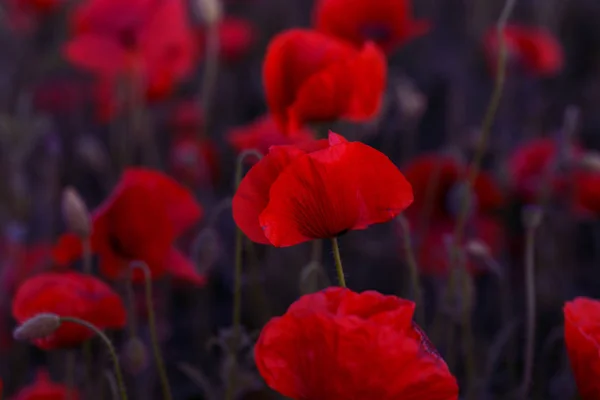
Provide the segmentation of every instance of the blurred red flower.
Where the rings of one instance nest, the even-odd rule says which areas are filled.
[[[600,382],[597,378],[600,374],[600,302],[589,298],[579,297],[574,300],[566,303],[564,307],[565,329],[565,341],[571,365],[578,388],[579,394],[582,400],[600,400]]]
[[[317,30],[332,36],[349,41],[359,46],[369,41],[377,43],[385,52],[389,53],[412,39],[428,32],[430,28],[430,22],[422,20],[414,20],[412,14],[412,5],[410,0],[319,0],[316,4],[314,16],[315,25]]]
[[[159,2],[148,0],[135,0],[124,3],[119,0],[92,0],[81,4],[71,18],[75,36],[64,46],[64,54],[71,63],[96,75],[100,84],[110,86],[105,91],[98,91],[100,95],[107,95],[114,101],[115,86],[124,81],[143,92],[147,100],[162,99],[170,94],[174,86],[192,73],[197,56],[197,43],[187,18],[186,4],[181,0],[167,0]]]
[[[538,138],[525,143],[516,148],[508,160],[508,170],[512,183],[513,191],[519,200],[526,202],[536,202],[546,189],[543,185],[548,185],[549,194],[554,195],[564,192],[573,181],[575,170],[568,165],[566,173],[561,172],[560,167],[553,170],[563,148],[559,148],[556,140],[552,138]],[[574,145],[571,150],[572,154],[564,154],[568,157],[572,156],[578,158],[582,153],[581,147]]]
[[[19,288],[13,299],[12,312],[14,317],[20,324],[41,313],[53,313],[59,316],[73,316],[87,321],[102,329],[115,329],[124,327],[126,323],[126,312],[122,301],[118,294],[103,282],[93,276],[74,272],[59,273],[55,272],[45,272],[37,275],[25,281]],[[73,323],[65,322],[49,337],[34,340],[36,345],[44,350],[76,346],[95,335],[89,329]]]
[[[254,43],[256,35],[255,28],[249,21],[242,18],[227,16],[218,22],[219,50],[219,57],[226,62],[233,63],[243,57]],[[202,26],[198,33],[199,42],[205,48],[207,38],[206,27]]]
[[[260,373],[270,387],[285,396],[294,399],[307,399],[450,400],[458,399],[458,386],[443,360],[433,347],[424,333],[412,320],[415,304],[410,301],[372,291],[356,293],[346,289],[332,287],[316,293],[303,296],[290,306],[288,310],[282,317],[274,318],[263,328],[255,348],[255,360]]]
[[[524,26],[514,24],[506,26],[503,33],[509,57],[513,57],[520,62],[522,67],[527,71],[532,74],[540,76],[549,76],[557,74],[563,68],[564,60],[564,56],[562,46],[550,32],[546,31],[541,28]],[[496,71],[499,46],[497,27],[490,27],[487,32],[484,39],[484,44],[487,55],[492,71]]]
[[[129,168],[124,173],[120,181],[107,201],[94,212],[92,217],[93,225],[91,240],[92,251],[98,254],[100,259],[100,269],[103,275],[110,279],[125,278],[130,262],[139,260],[147,264],[154,278],[174,270],[188,269],[194,273],[195,267],[173,247],[175,239],[196,223],[202,215],[202,210],[189,191],[169,177],[160,172],[141,168]],[[82,256],[81,239],[70,233],[61,236],[54,249],[55,263],[66,266]],[[144,275],[137,269],[133,276],[136,281],[143,281]]]
[[[314,239],[335,237],[349,230],[364,229],[373,224],[389,221],[405,209],[413,200],[412,188],[394,164],[382,153],[360,142],[349,142],[341,136],[330,131],[328,140],[315,141],[302,146],[273,146],[267,155],[251,168],[240,184],[233,200],[233,216],[239,228],[253,241],[278,247],[290,246]]]
[[[48,373],[45,369],[38,369],[36,375],[35,382],[24,388],[11,398],[13,400],[60,400],[69,399],[76,400],[80,399],[79,393],[74,389],[70,389],[63,384],[52,382]]]
[[[198,138],[196,132],[192,133],[183,133],[177,134],[172,143],[170,149],[170,170],[174,177],[185,184],[190,187],[194,187],[210,185],[215,185],[218,181],[220,177],[219,158],[218,151],[214,143],[207,139],[202,140]]]
[[[297,130],[307,123],[328,122],[340,119],[355,121],[365,121],[374,116],[379,110],[386,82],[387,67],[385,56],[374,44],[368,42],[359,51],[346,42],[315,31],[300,29],[291,29],[277,35],[271,42],[267,50],[263,67],[263,80],[267,102],[271,112],[284,133]]]
[[[271,146],[278,145],[300,145],[314,140],[314,136],[312,132],[306,129],[301,129],[296,132],[284,135],[271,115],[264,115],[250,124],[232,129],[227,135],[227,139],[230,145],[235,148],[238,153],[251,149],[255,149],[265,155]]]
[[[203,111],[196,100],[187,100],[178,102],[172,111],[168,123],[170,128],[179,133],[184,133],[192,135],[197,133],[204,123],[204,118]]]

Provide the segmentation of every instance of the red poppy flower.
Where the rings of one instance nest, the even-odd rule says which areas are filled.
[[[159,172],[141,168],[129,168],[125,172],[110,198],[94,212],[92,218],[93,226],[91,240],[92,251],[99,255],[101,272],[109,279],[116,279],[124,277],[130,262],[138,260],[146,263],[150,269],[153,277],[158,277],[175,267],[169,262],[185,259],[175,254],[177,250],[173,247],[174,240],[200,219],[202,211],[190,192],[169,177]],[[65,234],[59,240],[54,250],[54,260],[60,265],[67,265],[81,257],[82,249],[80,239],[71,234]],[[133,278],[140,282],[143,278],[143,274],[136,270]]]
[[[254,165],[241,182],[233,199],[233,216],[239,228],[253,241],[280,247],[290,246],[313,239],[334,237],[349,230],[364,229],[373,224],[389,221],[405,209],[413,200],[412,189],[402,174],[384,154],[360,142],[350,142],[331,131],[328,140],[314,141],[305,146],[273,146],[267,155]]]
[[[332,36],[349,41],[359,46],[368,41],[372,41],[378,44],[385,52],[389,53],[412,39],[428,32],[430,28],[430,22],[422,20],[414,20],[412,14],[411,0],[321,0],[317,2],[314,17],[315,25],[317,30]]]
[[[513,190],[520,199],[527,202],[535,202],[542,193],[543,185],[547,183],[554,194],[563,192],[573,180],[572,173],[563,174],[559,171],[552,172],[556,159],[559,154],[557,141],[551,138],[543,138],[530,141],[518,147],[511,156],[508,162],[509,173],[512,180]],[[573,157],[579,157],[582,153],[582,149],[575,145],[572,149]]]
[[[265,155],[271,146],[278,145],[285,145],[302,144],[314,140],[314,135],[310,130],[303,129],[285,136],[270,115],[266,115],[245,126],[232,129],[227,136],[228,142],[235,148],[238,153],[251,149],[255,149]]]
[[[24,322],[38,314],[48,312],[61,316],[70,316],[83,319],[95,325],[101,329],[116,329],[124,327],[126,322],[126,312],[122,301],[118,294],[103,282],[93,276],[74,272],[59,273],[53,272],[46,272],[35,276],[25,281],[19,288],[13,299],[12,312],[15,319],[20,323]],[[72,323],[65,322],[49,337],[35,340],[35,344],[42,349],[50,349],[76,346],[95,335],[89,329]]]
[[[269,386],[286,397],[299,400],[304,399],[453,400],[458,398],[458,387],[456,381],[421,329],[412,320],[415,304],[410,301],[372,291],[356,293],[344,288],[329,288],[319,292],[303,296],[293,304],[282,317],[272,319],[263,329],[255,348],[255,358],[258,370]]]
[[[195,39],[187,18],[185,3],[181,0],[170,0],[159,2],[147,0],[137,0],[126,3],[115,0],[92,0],[81,5],[74,14],[73,21],[75,35],[67,44],[64,49],[67,59],[75,65],[96,74],[102,83],[114,87],[120,79],[126,78],[138,85],[143,83],[142,91],[148,100],[161,99],[169,95],[175,84],[186,78],[193,70],[197,52]]]
[[[195,187],[209,185],[214,185],[218,182],[220,175],[218,150],[213,142],[208,140],[199,140],[194,133],[188,134],[181,134],[176,137],[170,148],[170,169],[172,174],[180,181],[191,187]]]
[[[63,384],[56,383],[51,380],[48,372],[44,369],[39,369],[36,374],[35,382],[20,390],[16,395],[12,397],[12,400],[62,400],[67,399],[78,400],[80,397],[79,393],[74,389],[70,389]]]
[[[451,265],[449,253],[448,242],[453,236],[456,223],[451,219],[439,219],[432,222],[428,227],[424,236],[416,245],[416,251],[417,263],[422,274],[430,276],[446,276],[450,270]],[[494,258],[500,255],[503,247],[504,231],[502,225],[494,218],[482,216],[476,216],[469,224],[462,243],[466,244],[473,239],[485,246],[490,256]],[[482,264],[483,260],[479,260],[473,257],[467,257],[466,262],[467,271],[473,275],[479,275],[489,270],[489,266]]]
[[[504,38],[509,55],[519,61],[524,69],[530,73],[535,75],[544,76],[555,75],[562,69],[564,62],[564,57],[562,47],[552,34],[540,28],[517,25],[510,25],[505,27],[504,32]],[[496,27],[490,27],[484,39],[484,43],[489,63],[494,72],[496,68],[499,49],[498,35]]]
[[[368,43],[359,50],[340,40],[315,31],[299,29],[291,29],[277,35],[271,42],[267,50],[263,67],[263,78],[267,102],[275,119],[285,133],[293,131],[307,123],[345,119],[353,121],[364,121],[370,119],[378,112],[385,87],[387,68],[385,56],[375,45]]]
[[[565,341],[571,365],[578,388],[579,394],[582,400],[600,400],[600,383],[597,378],[600,374],[600,301],[580,297],[564,305],[565,328]]]
[[[428,154],[415,158],[404,170],[405,176],[413,187],[415,200],[412,206],[407,209],[407,214],[411,217],[421,217],[426,207],[430,207],[431,212],[430,217],[434,220],[455,217],[459,209],[465,182],[468,175],[468,167],[451,156],[436,154]],[[491,177],[483,172],[476,177],[473,188],[477,210],[481,212],[491,212],[501,207],[503,200],[501,192]]]
[[[227,16],[218,23],[219,49],[219,57],[226,62],[232,63],[237,61],[244,56],[253,44],[256,36],[255,28],[250,22],[245,19]],[[199,32],[199,41],[205,48],[206,44],[206,28],[203,26]]]

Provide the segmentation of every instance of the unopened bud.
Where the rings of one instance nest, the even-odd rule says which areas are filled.
[[[475,239],[473,240],[469,240],[464,249],[471,255],[476,257],[483,258],[490,256],[490,250],[488,246],[483,242],[479,240]]]
[[[71,231],[82,238],[88,238],[91,232],[91,225],[89,212],[84,202],[75,189],[71,187],[68,187],[64,189],[62,197],[62,209],[66,224]]]
[[[522,212],[522,221],[524,226],[529,229],[536,229],[541,224],[543,215],[542,209],[538,206],[526,206]]]
[[[589,152],[584,154],[580,161],[580,166],[590,171],[596,172],[600,172],[600,153],[596,152]]]
[[[16,340],[23,341],[33,341],[33,340],[45,338],[51,335],[60,327],[61,323],[60,317],[58,315],[51,313],[40,313],[27,320],[13,331],[13,336]]]
[[[147,351],[146,347],[141,339],[137,337],[132,337],[134,338],[129,339],[125,345],[123,352],[124,362],[127,369],[131,374],[136,375],[142,372],[148,365],[148,358]]]
[[[196,2],[200,15],[207,25],[217,24],[222,18],[222,7],[219,0],[196,0]]]

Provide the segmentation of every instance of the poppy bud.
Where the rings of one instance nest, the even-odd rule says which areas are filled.
[[[84,202],[75,189],[71,187],[68,187],[64,189],[62,197],[62,210],[67,225],[70,230],[81,238],[85,238],[89,237],[91,230],[90,218],[88,210]]]
[[[471,255],[477,257],[488,257],[490,254],[490,250],[488,246],[483,242],[479,240],[471,240],[465,245],[465,250]]]
[[[131,374],[136,375],[142,372],[148,365],[148,358],[147,351],[146,347],[141,339],[137,337],[133,337],[127,341],[124,348],[123,355],[126,367]]]
[[[40,313],[27,320],[13,331],[13,336],[16,340],[23,341],[32,341],[36,339],[41,339],[52,335],[61,325],[60,317],[58,315],[51,313]]]
[[[197,3],[199,13],[208,26],[217,23],[222,19],[222,8],[219,0],[197,0],[196,5]]]

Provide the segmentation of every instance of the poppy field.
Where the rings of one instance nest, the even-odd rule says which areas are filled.
[[[0,329],[0,399],[29,400],[600,400],[600,27],[600,2],[594,0],[143,0],[0,0]]]

